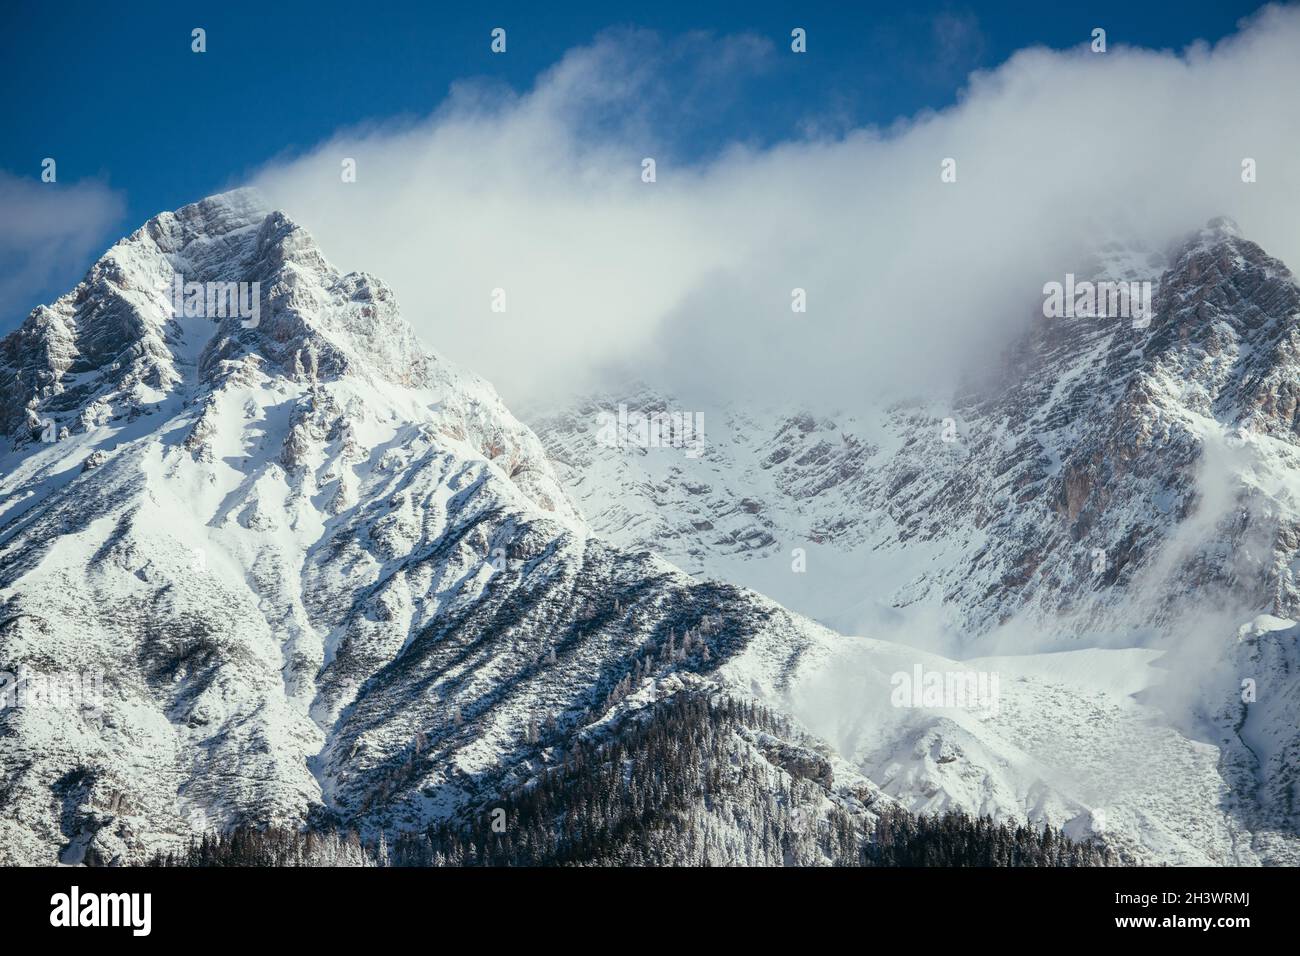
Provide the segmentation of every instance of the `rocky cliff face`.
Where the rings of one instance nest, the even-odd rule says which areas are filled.
[[[1287,268],[1218,219],[1167,257],[1119,248],[1102,255],[1094,278],[1157,274],[1154,315],[1146,328],[1118,318],[1037,319],[999,370],[971,380],[954,397],[847,411],[804,409],[794,399],[704,408],[706,443],[698,458],[659,449],[603,447],[593,439],[595,416],[622,403],[632,410],[681,410],[677,400],[648,386],[590,398],[535,422],[563,481],[597,530],[624,546],[652,548],[691,570],[751,585],[842,630],[860,630],[874,619],[861,606],[872,594],[890,607],[921,605],[940,609],[968,640],[1015,618],[1049,631],[1166,626],[1192,589],[1245,611],[1293,615],[1299,594],[1293,570],[1297,532],[1291,482],[1297,462],[1296,383],[1299,379],[1300,291]],[[798,570],[795,549],[804,549],[807,571]]]

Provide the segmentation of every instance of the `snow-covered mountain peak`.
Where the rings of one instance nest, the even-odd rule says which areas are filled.
[[[115,435],[142,416],[196,411],[183,445],[192,455],[214,457],[215,427],[228,404],[263,406],[267,390],[301,394],[280,461],[301,462],[308,446],[302,423],[312,420],[311,434],[337,434],[421,422],[444,440],[463,443],[467,454],[497,463],[520,489],[572,527],[582,524],[552,477],[537,439],[511,415],[489,384],[424,347],[403,317],[391,288],[365,273],[342,274],[330,264],[308,232],[282,212],[270,209],[255,191],[241,188],[159,215],[105,252],[73,291],[35,312],[0,344],[0,432],[17,457],[31,454],[33,466],[52,457],[41,446],[76,436],[76,445],[102,459],[103,429]]]
[[[536,436],[510,414],[489,384],[418,345],[389,289],[366,275],[335,271],[302,229],[241,191],[157,217],[102,257],[75,290],[32,316],[0,345],[0,401],[13,423],[0,472],[0,669],[106,674],[102,707],[58,718],[28,707],[0,712],[0,851],[9,860],[127,861],[212,827],[244,822],[339,821],[369,831],[453,818],[531,778],[580,736],[600,739],[616,721],[684,688],[776,692],[802,658],[835,636],[740,588],[699,584],[658,557],[618,550],[593,538],[556,479]],[[194,316],[161,293],[179,275],[191,283],[258,283],[259,315]],[[860,812],[869,784],[844,767],[845,798]]]
[[[749,405],[705,410],[706,450],[695,460],[657,450],[638,453],[600,447],[591,436],[596,409],[661,403],[642,386],[632,395],[591,396],[567,411],[538,419],[538,427],[566,481],[596,528],[622,543],[656,549],[693,571],[744,583],[842,630],[873,625],[877,606],[931,605],[971,637],[1027,611],[1039,616],[1043,633],[1077,634],[1083,621],[1138,622],[1181,603],[1186,573],[1233,584],[1236,598],[1246,606],[1294,617],[1291,532],[1279,531],[1276,563],[1246,572],[1233,558],[1208,556],[1198,572],[1161,568],[1155,557],[1189,516],[1219,509],[1211,524],[1228,514],[1231,495],[1205,496],[1205,451],[1244,433],[1294,445],[1298,431],[1296,382],[1300,380],[1300,290],[1286,267],[1221,221],[1184,241],[1166,258],[1139,244],[1119,241],[1098,245],[1092,278],[1152,282],[1151,310],[1138,316],[1037,317],[994,374],[981,377],[950,402],[941,398],[859,409],[807,409],[794,400],[763,410]],[[1268,536],[1264,525],[1295,509],[1261,506],[1250,537]],[[1285,501],[1286,451],[1266,485]],[[1144,610],[1129,605],[1144,562],[1162,579],[1141,576]],[[792,571],[798,549],[807,555],[807,573]]]
[[[164,211],[150,219],[137,231],[117,245],[129,244],[141,235],[147,236],[167,252],[182,252],[192,241],[218,238],[259,226],[273,210],[262,195],[256,189],[244,187],[213,195],[171,211]]]

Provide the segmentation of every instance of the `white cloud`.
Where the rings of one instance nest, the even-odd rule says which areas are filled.
[[[992,344],[1040,309],[1042,285],[1077,264],[1080,243],[1115,233],[1159,244],[1224,213],[1273,254],[1300,265],[1300,187],[1295,174],[1300,132],[1286,99],[1300,84],[1300,10],[1267,7],[1213,49],[1201,44],[1180,53],[1127,48],[1112,34],[1109,51],[1027,49],[996,69],[971,76],[957,106],[882,128],[760,147],[739,144],[694,161],[681,136],[713,111],[722,116],[744,79],[788,51],[752,37],[665,42],[642,32],[611,34],[569,54],[526,94],[463,86],[435,114],[417,123],[345,132],[301,157],[274,164],[255,177],[261,189],[313,232],[336,265],[375,273],[395,287],[407,316],[430,344],[492,379],[521,410],[612,367],[676,385],[849,398],[872,386],[946,383],[960,362]],[[342,158],[357,158],[358,183],[339,182]],[[658,182],[640,182],[642,156],[657,159]],[[789,310],[794,286],[808,290],[808,313]],[[957,159],[958,182],[940,183],[940,161]],[[1259,182],[1241,183],[1242,158],[1258,161]],[[506,289],[508,312],[490,311],[491,291]]]

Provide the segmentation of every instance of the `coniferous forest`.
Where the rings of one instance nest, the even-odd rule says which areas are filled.
[[[828,768],[823,761],[781,754],[778,770],[766,761],[732,760],[736,746],[770,747],[775,735],[793,733],[782,718],[757,705],[682,692],[600,742],[578,744],[559,763],[504,798],[486,806],[474,822],[443,823],[418,832],[385,832],[365,843],[356,832],[335,827],[303,831],[242,825],[192,841],[186,849],[155,857],[155,866],[285,866],[308,865],[420,866],[720,866],[742,864],[910,867],[1096,866],[1115,861],[1100,843],[1073,841],[1056,829],[1011,826],[957,812],[918,816],[883,800],[868,807],[839,805],[827,795]]]

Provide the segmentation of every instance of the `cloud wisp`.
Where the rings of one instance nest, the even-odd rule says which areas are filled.
[[[0,330],[16,326],[26,315],[35,296],[56,294],[77,280],[87,261],[100,251],[112,227],[121,220],[125,207],[122,196],[98,180],[85,180],[68,185],[18,177],[0,170],[0,301]]]

